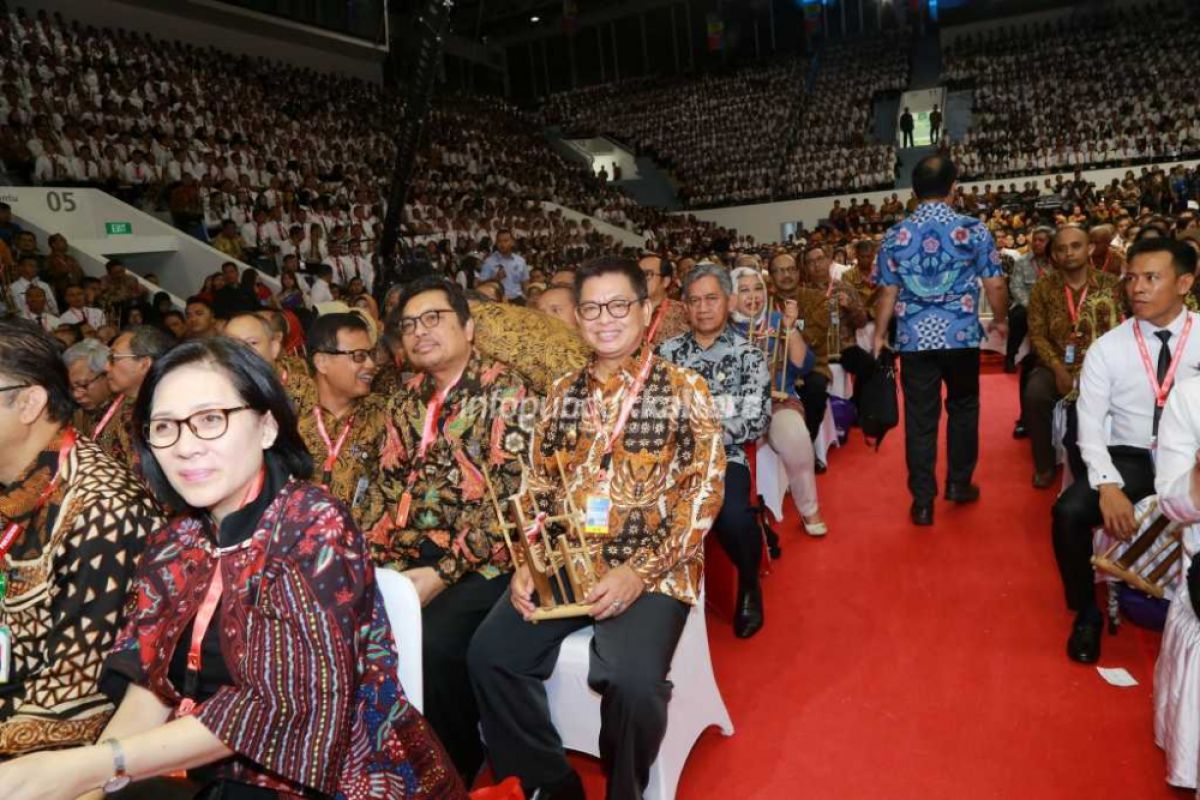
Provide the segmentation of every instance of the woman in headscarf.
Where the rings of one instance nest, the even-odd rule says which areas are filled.
[[[772,377],[773,412],[768,432],[768,443],[784,463],[793,499],[808,535],[823,536],[829,531],[820,514],[815,481],[815,455],[805,422],[803,407],[796,386],[813,369],[815,358],[797,327],[798,307],[794,300],[786,300],[781,310],[768,309],[768,289],[761,272],[753,267],[737,267],[731,273],[735,289],[732,325],[764,351]]]

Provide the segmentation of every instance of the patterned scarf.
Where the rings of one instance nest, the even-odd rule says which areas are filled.
[[[15,542],[9,555],[14,559],[20,559],[24,554],[37,553],[41,548],[43,538],[49,534],[34,523],[37,501],[45,487],[51,482],[57,469],[59,450],[62,443],[61,432],[37,456],[18,479],[0,490],[0,529],[14,521],[27,526],[26,534]],[[49,519],[46,512],[55,511],[61,503],[64,493],[64,482],[60,482],[42,510],[42,519]]]

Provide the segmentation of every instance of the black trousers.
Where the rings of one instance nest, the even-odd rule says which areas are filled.
[[[915,146],[913,130],[902,130],[902,147],[911,147]]]
[[[1006,342],[1006,361],[1014,364],[1021,344],[1028,332],[1028,314],[1025,306],[1017,304],[1010,307],[1008,317],[1008,334]],[[1025,358],[1031,358],[1032,352]]]
[[[1090,562],[1093,550],[1092,529],[1104,522],[1099,507],[1099,493],[1090,486],[1085,472],[1075,476],[1075,481],[1058,499],[1053,508],[1052,536],[1055,556],[1063,586],[1067,605],[1073,611],[1082,612],[1096,607],[1093,569]],[[1123,492],[1134,503],[1154,492],[1154,465],[1148,450],[1119,446],[1108,448],[1114,465],[1124,481]]]
[[[909,489],[915,503],[931,503],[938,493],[935,475],[938,425],[940,420],[942,384],[946,387],[948,483],[969,484],[978,459],[979,391],[980,356],[977,348],[961,348],[901,353],[901,380],[904,392],[906,456]]]
[[[737,568],[741,587],[752,587],[757,585],[763,550],[763,539],[750,503],[750,470],[740,463],[730,463],[726,466],[724,499],[722,506],[714,522],[713,529],[719,542]]]
[[[638,800],[642,796],[665,732],[672,685],[666,677],[689,610],[688,605],[660,593],[644,594],[619,616],[596,623],[589,617],[544,621],[535,625],[522,620],[507,597],[500,599],[475,635],[469,650],[469,667],[493,769],[498,779],[517,775],[528,793],[559,782],[571,772],[558,734],[551,723],[544,682],[553,672],[562,639],[578,629],[594,624],[588,682],[601,696],[600,752],[608,777],[607,800]]]
[[[500,598],[507,598],[511,574],[488,579],[477,573],[471,573],[435,597],[422,611],[423,647],[424,715],[438,736],[467,785],[471,785],[483,762],[484,754],[478,731],[479,713],[470,684],[467,666],[468,647],[475,632]]]
[[[828,406],[828,392],[829,380],[824,374],[813,371],[804,377],[803,383],[798,392],[804,411],[805,420],[811,439],[815,440],[818,434]]]

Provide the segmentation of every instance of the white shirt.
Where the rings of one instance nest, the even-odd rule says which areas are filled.
[[[316,279],[312,285],[310,295],[310,303],[314,306],[320,303],[333,301],[333,297],[328,283],[320,279]]]
[[[20,313],[20,317],[24,319],[36,322],[40,322],[42,329],[48,332],[53,332],[60,324],[59,318],[46,311],[36,315],[26,309]]]
[[[1191,478],[1200,446],[1200,379],[1192,378],[1180,383],[1170,394],[1160,421],[1155,485],[1160,507],[1169,519],[1183,523],[1200,522],[1200,510],[1191,496]]]
[[[1130,319],[1098,339],[1086,352],[1080,380],[1080,396],[1076,407],[1078,419],[1078,445],[1087,467],[1089,484],[1095,488],[1104,483],[1125,484],[1110,457],[1107,447],[1117,445],[1149,449],[1153,443],[1154,392],[1133,333],[1133,324],[1140,324],[1150,361],[1150,369],[1155,371],[1162,343],[1155,334],[1156,328],[1148,322]],[[1200,373],[1200,315],[1191,313],[1193,323],[1175,374],[1175,381],[1181,383]],[[1189,313],[1184,311],[1165,328],[1173,333],[1168,345],[1173,357],[1178,354],[1180,336]],[[1111,431],[1106,437],[1105,420],[1111,418]]]
[[[24,296],[30,286],[36,286],[42,289],[46,296],[45,311],[50,314],[56,314],[58,309],[55,296],[49,285],[36,277],[31,281],[22,277],[11,283],[10,288],[15,303],[21,312],[27,311],[28,307]]]
[[[104,314],[100,309],[92,307],[84,307],[79,309],[67,308],[59,318],[62,323],[69,324],[74,324],[85,323],[94,328],[98,328],[105,324],[105,319]]]

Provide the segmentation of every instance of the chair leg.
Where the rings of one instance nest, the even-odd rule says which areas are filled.
[[[1108,631],[1109,635],[1116,635],[1121,624],[1119,608],[1119,585],[1114,581],[1107,581],[1107,597]]]

